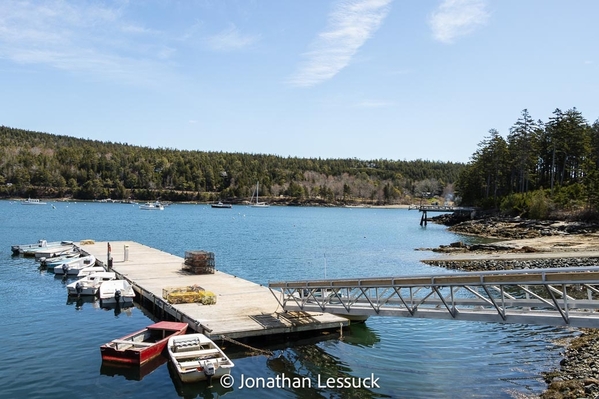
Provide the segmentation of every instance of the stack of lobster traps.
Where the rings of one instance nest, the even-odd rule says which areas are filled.
[[[190,272],[196,274],[215,274],[215,262],[214,253],[205,251],[186,251],[184,263],[182,269],[185,271]]]

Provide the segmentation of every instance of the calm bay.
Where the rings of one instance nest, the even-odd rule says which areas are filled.
[[[202,204],[174,204],[161,211],[140,211],[137,205],[87,202],[55,202],[39,206],[24,206],[12,201],[0,201],[0,291],[4,310],[0,330],[4,339],[0,368],[0,398],[131,398],[150,397],[173,398],[260,397],[283,398],[361,398],[382,397],[405,398],[489,398],[534,397],[546,388],[539,373],[559,366],[561,347],[554,342],[573,335],[573,330],[564,328],[383,317],[372,317],[364,324],[354,324],[340,336],[333,334],[270,344],[277,357],[249,356],[230,344],[222,344],[236,363],[232,374],[236,382],[230,389],[202,384],[182,386],[164,358],[142,371],[102,367],[99,345],[144,327],[153,321],[142,309],[135,307],[118,312],[99,308],[95,302],[78,303],[68,299],[64,281],[45,271],[40,271],[32,258],[11,257],[10,245],[33,243],[40,239],[51,241],[92,239],[98,241],[132,240],[183,257],[186,250],[214,251],[217,269],[260,284],[283,280],[386,276],[443,273],[450,271],[425,265],[418,260],[435,255],[413,249],[475,239],[458,236],[437,225],[419,226],[420,213],[403,209],[274,207],[264,209],[236,206],[230,209],[214,209]],[[344,381],[363,380],[372,376],[379,385],[356,388],[324,384],[327,378]],[[306,384],[275,386],[241,385],[241,381],[275,381],[283,376]]]

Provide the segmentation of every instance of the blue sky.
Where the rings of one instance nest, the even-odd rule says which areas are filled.
[[[283,156],[406,160],[423,159],[466,162],[490,129],[496,129],[505,137],[525,107],[534,119],[547,120],[556,107],[565,110],[576,107],[591,124],[599,117],[599,22],[599,0],[511,0],[244,0],[14,1],[0,1],[0,125],[64,135],[145,146],[196,150],[274,154]]]

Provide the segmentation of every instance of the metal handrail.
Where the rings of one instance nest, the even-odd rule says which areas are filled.
[[[431,275],[373,278],[310,280],[269,283],[269,288],[284,310],[318,311],[344,315],[375,315],[454,319],[551,325],[568,325],[599,328],[599,266],[587,267],[557,268],[452,273]]]

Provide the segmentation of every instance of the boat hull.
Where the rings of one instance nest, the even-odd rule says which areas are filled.
[[[232,205],[230,204],[225,204],[221,202],[220,202],[216,204],[211,204],[212,209],[213,208],[220,209],[231,209],[232,207]]]
[[[21,201],[21,204],[24,205],[46,205],[46,202],[41,201],[38,199],[33,199],[29,198],[29,199]]]
[[[100,347],[103,362],[117,363],[141,366],[160,355],[164,351],[169,339],[173,336],[181,335],[185,333],[188,326],[186,323],[171,322],[160,322],[149,326],[146,328],[105,344]],[[155,342],[146,342],[154,339]]]
[[[126,280],[113,280],[102,283],[99,290],[99,298],[102,306],[109,306],[118,304],[123,305],[127,305],[132,304],[135,297],[135,293],[132,286]]]
[[[15,245],[11,245],[11,250],[14,255],[21,254],[25,256],[33,256],[35,251],[47,248],[57,247],[65,245],[72,245],[73,243],[69,241],[48,242],[45,240],[39,240],[38,243],[33,244]]]
[[[199,333],[195,334],[189,334],[170,338],[167,347],[170,359],[180,379],[184,383],[191,383],[203,381],[210,379],[219,379],[223,376],[231,373],[234,364],[214,342],[204,335]]]
[[[190,369],[185,371],[179,372],[179,376],[182,382],[187,383],[193,383],[198,382],[205,381],[209,378],[204,374],[204,372],[197,369]],[[226,367],[222,367],[222,366],[215,370],[215,375],[211,378],[219,380],[223,376],[231,373],[231,367]]]
[[[164,206],[160,203],[158,202],[154,202],[156,203],[147,203],[139,206],[139,209],[142,210],[164,210]]]
[[[64,262],[51,268],[54,273],[58,275],[62,275],[66,274],[68,275],[77,276],[82,269],[90,267],[95,265],[96,259],[93,255],[89,255],[89,256],[71,259]],[[48,266],[46,266],[49,270]]]
[[[97,294],[98,288],[97,286],[84,286],[80,288],[80,292],[78,292],[76,288],[67,287],[68,293],[68,295],[73,296],[79,295],[84,296],[94,296]]]
[[[116,279],[116,275],[114,272],[110,272],[100,271],[86,276],[74,282],[67,285],[68,295],[84,295],[82,296],[96,295],[100,287],[104,282],[109,281]]]

